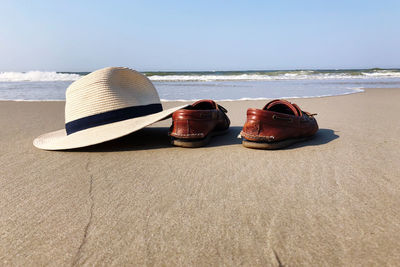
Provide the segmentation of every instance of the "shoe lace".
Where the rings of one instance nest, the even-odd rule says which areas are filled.
[[[229,112],[225,109],[225,108],[218,104],[217,105],[218,109],[219,109],[225,113]]]

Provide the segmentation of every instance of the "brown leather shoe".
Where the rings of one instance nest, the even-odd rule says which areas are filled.
[[[171,137],[171,143],[174,145],[184,147],[199,147],[207,144],[212,136],[227,133],[230,123],[230,121],[226,114],[227,110],[221,106],[216,104],[213,100],[200,100],[185,108],[177,111],[172,114],[173,122],[169,134]]]
[[[247,120],[241,133],[243,139],[242,144],[246,147],[264,149],[277,149],[285,147],[297,142],[306,140],[314,135],[318,130],[318,124],[313,116],[317,114],[312,114],[302,111],[297,105],[284,100],[277,99],[270,102],[262,109],[249,108],[247,111]]]

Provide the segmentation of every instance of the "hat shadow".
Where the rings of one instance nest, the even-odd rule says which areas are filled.
[[[141,150],[158,149],[171,147],[170,140],[168,134],[169,127],[147,127],[142,129],[128,135],[112,140],[102,143],[86,147],[70,150],[68,151],[75,152],[107,152],[130,151]]]
[[[117,139],[112,140],[99,144],[87,147],[70,150],[66,151],[73,152],[108,152],[129,151],[133,151],[168,148],[173,147],[170,142],[170,138],[168,135],[169,127],[147,127],[138,131]],[[226,134],[218,136],[214,136],[209,143],[204,148],[213,147],[235,145],[242,143],[242,139],[237,137],[242,129],[242,127],[236,126],[231,126]],[[334,130],[328,129],[319,129],[319,130],[313,139],[295,144],[285,149],[294,149],[306,146],[316,146],[325,144],[340,137],[338,136]]]
[[[120,138],[112,140],[102,143],[90,146],[66,151],[73,152],[106,152],[129,151],[141,150],[160,149],[173,147],[170,141],[170,137],[168,135],[169,127],[147,127],[140,130]],[[218,136],[214,136],[209,143],[204,147],[211,147],[231,145],[241,143],[241,139],[237,138],[237,136],[243,127],[234,127],[229,127],[229,131],[226,134]]]

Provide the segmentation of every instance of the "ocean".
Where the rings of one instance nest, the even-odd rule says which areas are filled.
[[[143,72],[154,84],[162,100],[167,101],[209,99],[220,100],[241,100],[281,98],[296,98],[319,97],[348,94],[362,92],[364,88],[400,88],[400,69],[353,69],[349,70],[278,70],[256,71],[214,71],[192,72]],[[72,82],[87,74],[87,72],[65,72],[30,71],[26,72],[0,72],[0,100],[35,101],[65,100],[65,90]]]

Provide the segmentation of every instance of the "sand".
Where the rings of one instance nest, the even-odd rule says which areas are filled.
[[[245,121],[245,112],[248,107],[262,107],[266,101],[220,102],[228,111],[233,125],[227,135],[214,138],[206,148],[187,149],[170,146],[167,134],[170,120],[161,122],[122,139],[93,147],[69,152],[52,152],[36,149],[31,142],[39,134],[63,128],[64,102],[0,102],[0,265],[115,265],[203,265],[341,266],[397,265],[400,261],[400,89],[369,89],[364,93],[331,97],[293,100],[305,110],[317,113],[320,130],[313,140],[278,151],[264,151],[244,148],[236,137]],[[163,105],[170,108],[178,104],[169,102]]]

